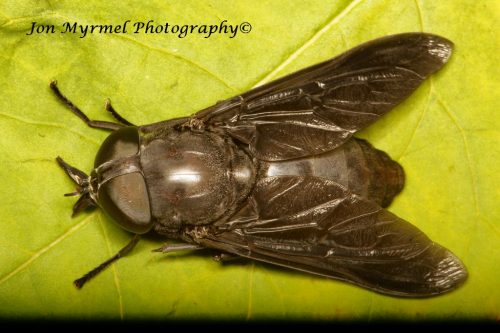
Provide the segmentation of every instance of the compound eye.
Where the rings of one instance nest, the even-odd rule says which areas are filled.
[[[104,163],[110,161],[129,156],[134,155],[139,151],[139,138],[138,129],[135,127],[125,127],[111,133],[104,141],[95,158],[94,167],[98,167]]]
[[[101,185],[98,192],[99,204],[107,214],[117,222],[120,226],[129,231],[138,234],[143,234],[149,231],[153,225],[150,209],[149,197],[144,179],[141,173],[135,172],[136,173],[125,174],[114,178]]]

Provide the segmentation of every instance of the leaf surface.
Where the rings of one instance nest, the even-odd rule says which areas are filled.
[[[272,318],[352,319],[391,318],[497,318],[500,314],[500,249],[499,128],[500,72],[496,61],[500,48],[495,26],[500,18],[499,1],[471,1],[290,1],[182,2],[153,1],[146,5],[128,1],[93,2],[81,1],[50,2],[6,0],[0,4],[0,90],[0,150],[2,154],[0,202],[0,317],[88,318],[231,318],[235,319]],[[347,284],[251,262],[220,265],[201,253],[163,255],[149,252],[163,243],[159,237],[142,240],[132,254],[113,265],[79,292],[71,282],[112,255],[128,242],[131,237],[98,211],[70,218],[74,198],[62,197],[74,187],[54,161],[57,155],[87,172],[106,133],[88,128],[55,99],[48,87],[50,80],[57,79],[61,90],[93,119],[111,119],[104,110],[104,98],[110,97],[116,110],[133,123],[144,124],[190,114],[217,101],[236,95],[254,86],[334,56],[361,43],[384,35],[421,30],[441,35],[455,42],[455,53],[445,68],[424,83],[409,99],[360,135],[404,165],[407,178],[406,187],[389,209],[422,229],[430,238],[453,251],[467,266],[470,276],[465,285],[450,294],[428,299],[400,299],[381,295]],[[176,34],[134,34],[130,26],[135,21],[163,24],[230,24],[251,23],[252,32],[235,36],[192,34],[180,39]],[[83,24],[121,24],[130,19],[128,34],[60,34],[63,22]],[[33,22],[56,26],[56,33],[27,36]]]

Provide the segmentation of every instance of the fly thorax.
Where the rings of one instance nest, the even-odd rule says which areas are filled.
[[[175,136],[166,137],[150,140],[145,145],[141,145],[140,159],[149,194],[153,219],[162,225],[175,228],[184,225],[206,224],[217,220],[234,210],[234,206],[248,195],[254,178],[253,164],[247,155],[242,151],[230,140],[209,132],[196,133],[189,131],[184,131]]]

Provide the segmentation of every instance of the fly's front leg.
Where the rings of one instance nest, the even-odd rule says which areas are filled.
[[[113,117],[119,122],[124,125],[129,126],[136,126],[121,116],[113,107],[109,98],[106,100],[105,107],[106,111],[110,112]]]
[[[58,98],[77,116],[86,123],[89,127],[113,131],[117,130],[125,126],[124,124],[117,123],[105,121],[90,120],[86,114],[84,113],[73,103],[64,95],[62,94],[57,86],[57,81],[53,80],[55,81],[51,81],[50,86],[51,89]],[[123,121],[124,119],[119,116]]]

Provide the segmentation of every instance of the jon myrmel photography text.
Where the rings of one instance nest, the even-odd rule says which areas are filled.
[[[81,38],[85,38],[90,35],[95,34],[156,34],[168,34],[173,35],[179,38],[184,38],[190,35],[198,35],[204,38],[209,38],[215,35],[223,35],[232,38],[236,37],[240,32],[246,34],[250,32],[253,26],[248,22],[242,22],[238,24],[231,24],[226,20],[222,20],[215,24],[172,24],[168,22],[158,23],[153,20],[143,21],[137,21],[127,20],[119,24],[81,24],[77,22],[64,22],[60,25],[37,23],[39,22],[32,22],[26,35],[30,36],[46,34],[45,35],[58,33],[65,34],[77,34]]]

